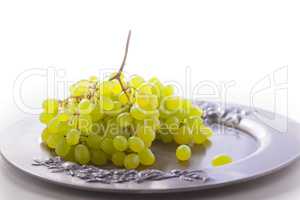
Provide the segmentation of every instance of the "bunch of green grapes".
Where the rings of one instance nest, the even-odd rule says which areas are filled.
[[[193,105],[190,100],[184,99],[174,94],[174,88],[170,85],[164,85],[155,77],[147,81],[137,75],[133,76],[127,81],[122,73],[115,73],[103,81],[98,80],[97,77],[92,77],[87,80],[82,80],[74,84],[70,88],[70,97],[64,100],[46,99],[43,103],[43,111],[40,115],[40,121],[47,125],[42,134],[42,141],[59,156],[67,160],[76,162],[80,164],[91,164],[99,166],[112,162],[115,166],[122,167],[129,169],[135,169],[140,165],[149,166],[155,164],[156,158],[151,148],[154,141],[159,141],[165,143],[175,142],[178,146],[175,154],[178,160],[183,161],[189,160],[192,153],[190,147],[194,144],[203,144],[212,135],[212,131],[204,125],[202,118],[203,111],[200,108]]]

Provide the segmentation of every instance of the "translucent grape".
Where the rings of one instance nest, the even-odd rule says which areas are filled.
[[[138,120],[142,120],[146,118],[147,116],[146,112],[142,110],[142,109],[135,105],[133,105],[130,110],[130,115],[134,118]]]
[[[177,144],[187,144],[191,142],[192,137],[190,129],[187,126],[183,126],[179,128],[178,132],[174,133],[174,139]]]
[[[199,107],[193,106],[191,109],[190,116],[200,116],[200,118],[203,114],[203,110]]]
[[[106,153],[110,155],[111,155],[117,150],[114,147],[113,143],[113,139],[111,138],[106,137],[106,138],[103,139],[101,145],[101,149]]]
[[[140,162],[139,157],[137,154],[132,153],[128,155],[127,155],[124,160],[124,165],[126,169],[134,169],[138,167]]]
[[[71,114],[67,112],[63,112],[57,115],[57,117],[58,121],[63,122],[68,122],[70,119],[71,118]]]
[[[129,100],[125,92],[121,92],[119,96],[119,100],[122,105],[127,105],[129,102]]]
[[[75,158],[76,161],[82,165],[89,163],[91,155],[90,157],[90,153],[89,150],[85,145],[81,144],[78,144],[75,148],[74,152]]]
[[[205,135],[206,138],[210,138],[213,134],[213,131],[208,127],[203,126],[200,128],[200,132],[204,135]]]
[[[143,78],[137,75],[135,75],[131,77],[129,82],[129,86],[134,88],[138,88],[141,84],[145,82]]]
[[[203,144],[207,139],[207,137],[201,133],[199,132],[193,132],[192,136],[194,143],[199,144]]]
[[[117,151],[119,152],[115,152],[112,156],[112,161],[115,166],[119,166],[120,167],[124,165],[124,162],[126,155],[124,152]]]
[[[88,147],[92,149],[97,149],[97,150],[101,149],[102,137],[98,135],[94,134],[92,134],[87,137],[87,141],[86,142]]]
[[[156,159],[155,158],[154,154],[152,152],[149,148],[146,148],[144,149],[138,154],[139,156],[140,163],[147,166],[152,165],[154,164]]]
[[[56,145],[55,149],[55,153],[59,156],[63,157],[67,155],[70,149],[70,145],[68,144],[67,143],[65,138],[62,138],[58,144]]]
[[[130,137],[128,140],[128,144],[130,149],[135,152],[139,152],[145,148],[145,146],[143,140],[141,138],[134,136]]]
[[[181,105],[181,101],[180,97],[176,96],[169,96],[167,97],[166,97],[164,101],[166,108],[167,109],[171,111],[175,111],[179,109],[180,109]]]
[[[116,136],[113,140],[113,144],[115,149],[119,151],[124,151],[126,150],[128,146],[128,142],[126,137],[122,136]]]
[[[158,97],[154,95],[140,95],[140,94],[136,96],[136,102],[139,107],[145,110],[152,110],[157,108],[158,106]]]
[[[93,122],[97,122],[102,119],[103,119],[104,115],[104,114],[101,110],[99,105],[97,105],[99,104],[95,105],[91,113],[90,114]]]
[[[152,142],[155,138],[155,134],[154,130],[150,127],[146,126],[139,126],[136,131],[136,135],[140,138],[145,142]]]
[[[57,115],[45,112],[43,112],[41,113],[39,118],[42,123],[47,124]]]
[[[128,112],[126,112],[119,114],[117,117],[117,121],[120,127],[122,127],[122,128],[130,126],[132,124],[133,120],[131,116]]]
[[[142,94],[147,95],[151,95],[152,93],[152,86],[148,83],[143,83],[137,88],[137,92],[140,96]]]
[[[70,88],[70,92],[71,96],[76,97],[78,97],[83,96],[87,94],[89,90],[87,85],[83,84],[74,84],[76,85],[72,85]]]
[[[177,147],[176,152],[176,156],[178,160],[182,161],[186,161],[190,159],[191,155],[191,150],[189,146],[185,145],[181,145]]]
[[[86,99],[82,99],[78,105],[78,110],[80,114],[87,114],[91,113],[94,107],[94,105],[89,101],[91,100]]]
[[[75,129],[71,129],[67,134],[66,136],[66,140],[67,144],[71,145],[75,145],[79,143],[80,136],[81,134],[79,130]]]
[[[48,113],[52,114],[56,114],[58,112],[59,104],[58,100],[54,99],[45,99],[47,100],[43,101],[42,106],[45,112],[46,111]]]
[[[105,96],[101,96],[100,98],[99,105],[101,109],[105,111],[109,111],[113,109],[114,108],[114,104],[111,98]]]
[[[101,166],[107,164],[107,155],[101,150],[92,150],[91,153],[91,161],[94,165]]]
[[[70,149],[68,153],[64,157],[63,156],[64,160],[68,161],[75,162],[75,147],[74,146],[70,146]]]
[[[118,80],[115,79],[111,81],[112,83],[112,91],[113,95],[118,95],[122,92],[122,88]]]
[[[180,123],[180,120],[175,116],[170,116],[172,117],[168,117],[165,122],[166,127],[170,132],[174,132],[178,131]]]
[[[161,133],[160,136],[160,140],[164,143],[171,143],[173,140],[173,135],[168,133]]]
[[[48,137],[47,142],[47,144],[49,148],[51,148],[55,149],[59,142],[63,139],[64,139],[64,136],[61,134],[52,134]]]
[[[86,133],[89,132],[90,129],[92,125],[92,119],[90,115],[79,115],[78,120],[78,129],[82,132]]]
[[[162,86],[161,92],[161,96],[163,96],[164,97],[173,95],[174,91],[174,89],[172,85],[167,85],[163,87]]]
[[[99,84],[98,89],[99,87],[99,93],[98,91],[99,96],[103,96],[110,97],[112,92],[112,88],[113,86],[111,82],[109,81],[103,81],[103,82]]]
[[[233,160],[229,155],[223,154],[224,155],[219,155],[213,158],[212,162],[211,164],[216,167],[225,165],[229,164],[233,162]]]

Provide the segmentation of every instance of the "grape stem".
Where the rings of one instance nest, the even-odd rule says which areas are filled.
[[[121,76],[126,62],[129,46],[131,35],[131,30],[129,30],[129,31],[126,44],[125,52],[122,63],[120,67],[118,72],[112,77],[111,76],[110,80],[114,80],[114,79],[118,80],[118,81],[120,84],[123,91],[127,97],[130,102],[130,99],[128,93],[127,94],[126,89],[123,84],[121,80]]]

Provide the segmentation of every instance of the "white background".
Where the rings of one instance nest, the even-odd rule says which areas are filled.
[[[192,72],[191,79],[193,84],[207,79],[219,86],[223,82],[235,81],[236,85],[228,90],[228,101],[250,105],[251,90],[263,77],[273,77],[274,72],[283,67],[288,70],[287,84],[273,86],[257,97],[255,105],[281,113],[300,121],[300,111],[298,107],[299,97],[298,86],[300,82],[298,73],[300,65],[300,4],[296,1],[240,1],[174,1],[99,1],[53,0],[49,1],[33,0],[19,1],[11,0],[4,1],[0,0],[0,95],[0,129],[4,130],[10,124],[29,115],[18,108],[14,102],[13,90],[14,82],[20,74],[27,70],[34,69],[46,69],[51,66],[66,71],[65,79],[74,81],[98,73],[99,69],[110,67],[118,68],[122,59],[126,37],[129,29],[133,30],[126,70],[130,74],[139,74],[147,78],[155,75],[164,81],[177,81],[185,86],[185,67],[189,66]],[[45,79],[36,77],[24,82],[22,92],[24,103],[28,106],[39,108],[41,101],[47,96]],[[20,185],[7,181],[7,167],[2,167],[1,172],[4,177],[0,181],[6,187],[0,187],[0,199],[14,199],[15,192]],[[284,92],[280,94],[275,106],[274,101],[277,87],[284,91],[288,90],[288,102]],[[22,189],[22,195],[33,198],[34,189]],[[257,197],[261,199],[276,199],[269,195]],[[276,194],[277,199],[285,199],[285,190],[282,195]],[[239,193],[240,197],[252,194],[248,192]],[[275,192],[269,189],[261,194]],[[285,75],[280,74],[279,79],[285,79]],[[286,109],[288,104],[288,114]]]

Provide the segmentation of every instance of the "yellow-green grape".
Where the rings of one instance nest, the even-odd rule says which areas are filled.
[[[188,126],[192,132],[200,132],[201,128],[204,126],[203,121],[203,119],[199,116],[193,116],[186,119],[186,121],[187,126]]]
[[[146,165],[147,166],[152,165],[154,164],[156,159],[155,158],[154,154],[152,152],[149,148],[146,148],[144,149],[140,152],[138,153],[140,162],[142,165]]]
[[[130,126],[132,124],[133,120],[131,116],[128,112],[126,112],[119,114],[117,117],[117,121],[120,127],[122,127],[122,128]]]
[[[78,128],[79,120],[77,115],[73,115],[73,117],[72,115],[68,123],[71,128]]]
[[[60,123],[57,119],[56,117],[52,119],[48,124],[48,131],[52,133],[56,133],[60,131],[59,130],[58,126]]]
[[[151,95],[152,93],[152,86],[148,83],[144,82],[146,83],[142,83],[137,89],[137,93],[140,95],[144,94],[145,95]]]
[[[155,138],[155,133],[153,129],[151,127],[147,126],[139,126],[136,131],[136,135],[144,141],[142,142],[148,142],[148,143],[153,141]]]
[[[112,91],[113,95],[118,95],[122,92],[122,88],[118,80],[115,79],[111,81],[112,83]]]
[[[185,125],[181,127],[180,127],[177,132],[173,134],[174,139],[177,144],[187,144],[191,142],[192,136],[190,129],[186,126]]]
[[[42,133],[41,138],[42,138],[42,142],[45,144],[47,144],[47,141],[49,137],[51,134],[48,130],[49,129],[45,128]]]
[[[56,114],[57,113],[59,108],[59,104],[58,100],[54,99],[46,99],[42,104],[42,106],[45,112],[53,114]]]
[[[113,86],[111,82],[109,81],[104,81],[98,85],[99,90],[98,91],[97,95],[102,96],[110,97],[112,93],[112,88]]]
[[[190,112],[191,112],[193,106],[190,100],[186,99],[183,99],[182,102],[182,106],[184,113],[186,116],[190,116]]]
[[[72,127],[67,123],[69,122],[59,122],[57,126],[57,129],[60,134],[66,135],[68,131],[69,132],[70,131]]]
[[[39,118],[42,123],[47,124],[56,116],[56,114],[52,114],[47,112],[43,112],[41,113]]]
[[[82,132],[86,133],[89,132],[90,129],[92,125],[92,119],[90,115],[79,115],[78,120],[78,129]]]
[[[140,87],[139,86],[145,82],[143,78],[141,76],[135,75],[131,77],[129,83],[129,87],[136,88]]]
[[[175,116],[170,116],[172,117],[167,118],[164,124],[166,125],[166,127],[169,131],[173,133],[173,132],[177,132],[179,128],[180,124],[180,120]]]
[[[70,92],[71,96],[76,97],[78,97],[83,96],[87,94],[89,90],[88,86],[85,84],[76,83],[76,84],[71,86],[70,88]]]
[[[106,138],[103,139],[101,145],[101,149],[106,153],[110,155],[111,155],[117,150],[114,147],[113,143],[113,139],[111,138],[106,137]]]
[[[90,153],[89,150],[85,145],[81,144],[78,144],[75,148],[74,152],[75,156],[75,160],[82,165],[84,165],[88,163],[89,163],[91,155],[90,157]]]
[[[75,145],[79,143],[80,136],[81,134],[79,130],[75,129],[71,129],[67,134],[66,136],[66,140],[67,144],[71,145]]]
[[[161,93],[162,98],[163,97],[170,96],[174,94],[174,89],[172,85],[167,85],[163,87],[162,86]]]
[[[169,133],[161,133],[160,136],[160,140],[164,143],[171,143],[173,140],[173,135]]]
[[[158,102],[158,97],[154,95],[150,94],[151,95],[147,94],[149,95],[143,94],[138,94],[136,97],[136,102],[139,107],[145,110],[152,110],[157,108],[159,103]]]
[[[113,145],[116,150],[120,151],[124,151],[126,150],[128,146],[128,142],[126,137],[122,136],[116,136],[113,140]]]
[[[191,109],[190,116],[200,116],[200,118],[203,114],[203,110],[199,107],[193,106]]]
[[[144,145],[146,148],[150,148],[152,146],[152,142],[154,141],[151,141],[147,140],[149,141],[144,141]]]
[[[57,116],[58,121],[63,122],[68,122],[70,120],[71,116],[71,114],[67,112],[61,112],[63,113],[59,113]]]
[[[112,156],[112,161],[115,166],[119,166],[120,167],[124,165],[124,162],[126,155],[124,152],[117,151],[119,152],[115,152]]]
[[[139,152],[145,148],[145,146],[143,140],[141,138],[134,136],[130,137],[128,140],[128,144],[130,149],[135,152]]]
[[[107,164],[107,155],[101,150],[92,150],[91,153],[91,161],[94,165],[101,166]]]
[[[130,115],[134,118],[138,120],[142,120],[146,118],[147,117],[147,113],[139,107],[137,105],[133,105],[130,110]]]
[[[89,101],[91,100],[86,99],[82,99],[78,105],[78,110],[80,114],[87,114],[91,113],[94,107],[94,105]]]
[[[176,152],[176,156],[178,160],[182,161],[186,161],[190,159],[192,152],[191,154],[191,150],[189,146],[185,145],[181,145],[177,147]]]
[[[127,155],[124,160],[124,165],[126,169],[134,169],[138,167],[140,163],[139,156],[137,154],[133,153],[132,153],[128,155]]]
[[[49,148],[51,148],[55,149],[58,144],[64,137],[62,134],[53,133],[48,137],[47,142],[47,144]]]
[[[221,166],[232,163],[233,161],[233,160],[229,155],[223,154],[224,155],[219,155],[213,158],[211,165],[216,167]]]
[[[127,96],[126,93],[124,91],[120,93],[119,98],[119,102],[123,105],[127,105],[129,103],[129,99],[128,98],[129,94],[127,92]]]
[[[68,144],[67,143],[65,138],[62,138],[58,144],[56,145],[55,152],[57,155],[63,157],[67,155],[70,149],[70,145]]]
[[[164,101],[166,109],[167,109],[171,111],[178,111],[176,110],[180,109],[181,105],[181,101],[180,97],[176,96],[168,96],[166,97],[165,97]]]
[[[203,144],[207,139],[207,137],[201,133],[199,132],[193,132],[192,137],[195,144]]]
[[[90,114],[93,122],[97,122],[102,119],[103,119],[104,115],[104,114],[101,110],[99,105],[97,103],[94,107],[94,108]]]
[[[92,134],[88,136],[87,139],[86,143],[89,148],[94,149],[101,149],[102,137],[99,135]]]
[[[105,111],[109,111],[113,109],[114,107],[114,103],[112,99],[108,97],[104,96],[100,96],[99,105],[101,109]]]

